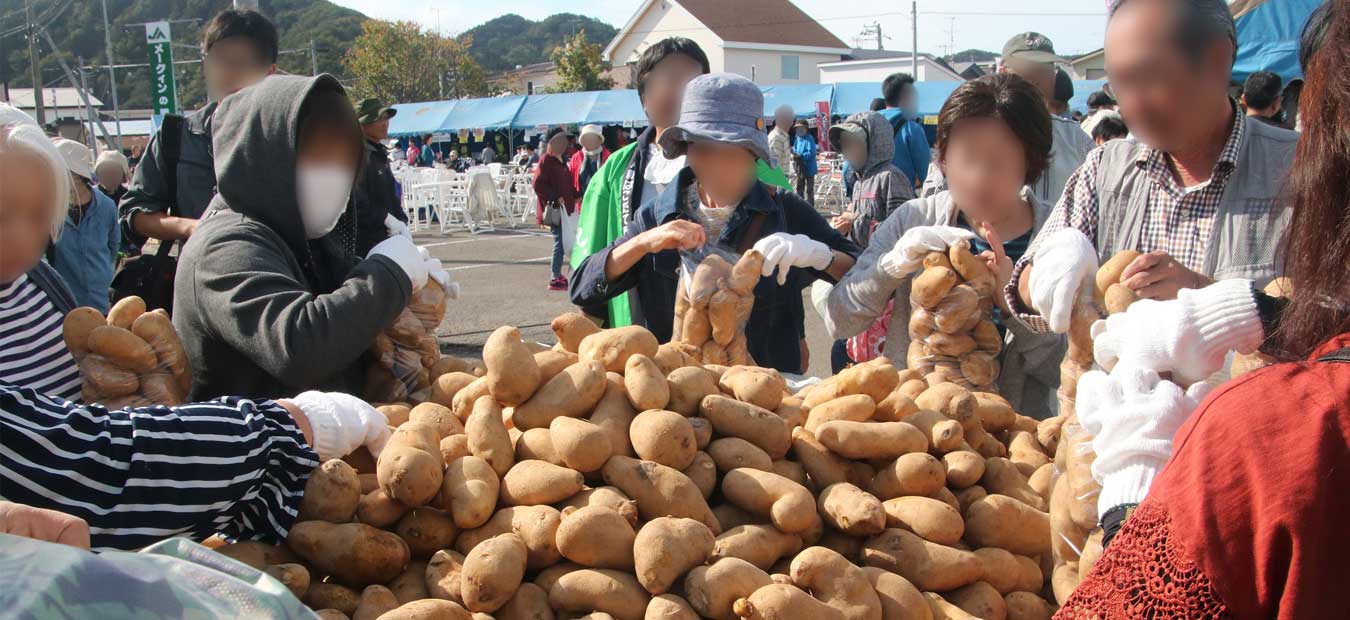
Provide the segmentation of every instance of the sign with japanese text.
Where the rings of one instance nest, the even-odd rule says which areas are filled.
[[[166,21],[145,23],[147,44],[152,83],[152,106],[154,115],[160,117],[165,114],[173,114],[178,112],[173,66],[170,24]]]

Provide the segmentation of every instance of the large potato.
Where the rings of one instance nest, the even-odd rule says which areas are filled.
[[[526,568],[527,550],[521,537],[513,533],[497,536],[475,546],[465,558],[461,578],[461,594],[466,608],[475,612],[494,612],[506,603],[520,586]]]
[[[604,393],[606,386],[606,373],[599,362],[583,360],[566,368],[546,383],[526,402],[516,407],[511,417],[514,427],[521,430],[546,427],[557,417],[581,417],[591,412]]]
[[[714,534],[719,533],[721,529],[698,487],[686,476],[678,470],[655,463],[614,455],[601,470],[606,483],[616,487],[637,502],[642,518],[648,520],[663,516],[693,518],[707,525]]]
[[[340,460],[334,459],[325,462],[312,471],[304,489],[304,494],[297,517],[297,521],[322,520],[337,523],[345,523],[351,521],[361,496],[360,481],[355,470],[348,464]]]
[[[712,532],[702,523],[692,519],[659,517],[646,523],[637,533],[632,545],[632,553],[637,579],[646,590],[654,595],[664,594],[691,569],[704,563],[712,552],[715,541]]]
[[[493,332],[486,341],[484,347],[484,360],[487,370],[487,388],[498,402],[505,406],[515,406],[525,402],[540,386],[540,371],[531,351],[522,341],[519,330],[514,327],[504,326]]]
[[[331,524],[325,521],[307,521],[297,523],[289,530],[287,545],[320,573],[330,575],[341,583],[354,587],[362,587],[374,583],[387,583],[402,571],[410,559],[409,547],[398,535],[358,523]]]
[[[578,353],[581,361],[599,361],[607,372],[623,372],[629,357],[636,354],[640,354],[650,358],[655,356],[659,345],[654,335],[643,326],[628,326],[604,330],[587,336],[578,345]]]
[[[631,571],[634,564],[634,547],[635,533],[632,526],[624,516],[611,508],[600,506],[589,506],[575,509],[566,508],[556,536],[557,547],[564,558],[581,565],[594,568],[606,568]]]

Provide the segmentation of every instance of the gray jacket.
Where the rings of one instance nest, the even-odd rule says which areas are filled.
[[[879,113],[870,111],[851,115],[846,121],[858,124],[868,129],[868,158],[862,170],[852,170],[855,180],[850,208],[857,214],[848,238],[860,247],[866,248],[875,228],[908,201],[914,198],[913,184],[892,162],[895,146],[891,124]]]
[[[272,76],[223,100],[214,120],[215,171],[221,187],[197,231],[184,247],[175,282],[174,322],[194,371],[193,400],[229,395],[276,398],[315,388],[361,394],[364,374],[361,360],[379,332],[390,325],[410,300],[410,278],[390,259],[378,256],[355,264],[355,259],[335,241],[343,230],[314,241],[307,241],[296,197],[295,166],[301,107],[309,94],[321,88],[343,90],[334,77],[322,75],[315,77]]]
[[[895,279],[877,269],[878,260],[893,248],[904,233],[911,228],[925,226],[956,226],[958,212],[949,192],[944,191],[929,197],[911,200],[893,214],[873,232],[871,242],[852,268],[830,292],[824,320],[833,338],[847,338],[863,332],[882,314],[888,301],[894,301],[894,311],[884,346],[885,355],[899,367],[904,367],[910,339],[908,332],[911,278]],[[1058,365],[1064,353],[1066,344],[1063,336],[1054,334],[1036,334],[1016,320],[1005,320],[1008,330],[1000,360],[1002,368],[998,383],[1000,393],[1011,401],[1018,412],[1040,419],[1051,416],[1056,410],[1055,394],[1059,381]],[[1052,207],[1041,201],[1028,189],[1024,189],[1024,196],[1032,205],[1034,213],[1033,233],[1040,231]]]
[[[211,120],[218,104],[212,102],[206,106],[185,116],[180,134],[180,150],[177,172],[176,196],[169,197],[163,170],[165,165],[162,155],[162,134],[155,132],[135,170],[128,189],[119,206],[121,224],[128,237],[142,244],[146,239],[131,228],[131,219],[138,213],[167,213],[172,206],[173,215],[188,218],[201,218],[217,189],[211,138]]]

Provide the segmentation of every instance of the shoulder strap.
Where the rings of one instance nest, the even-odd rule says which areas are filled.
[[[159,145],[162,164],[161,171],[169,197],[169,211],[171,215],[178,211],[177,206],[178,164],[181,158],[182,131],[185,119],[181,115],[167,114],[163,119],[160,129],[160,138]]]
[[[1319,362],[1331,362],[1350,363],[1350,347],[1347,347],[1326,355],[1318,359]]]

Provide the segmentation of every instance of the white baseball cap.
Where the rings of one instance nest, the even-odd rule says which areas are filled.
[[[69,172],[86,179],[93,179],[93,160],[92,151],[82,143],[63,138],[54,138],[53,143],[64,161]]]
[[[582,127],[578,137],[583,137],[587,135],[594,135],[603,138],[602,128],[598,125],[590,124]]]

